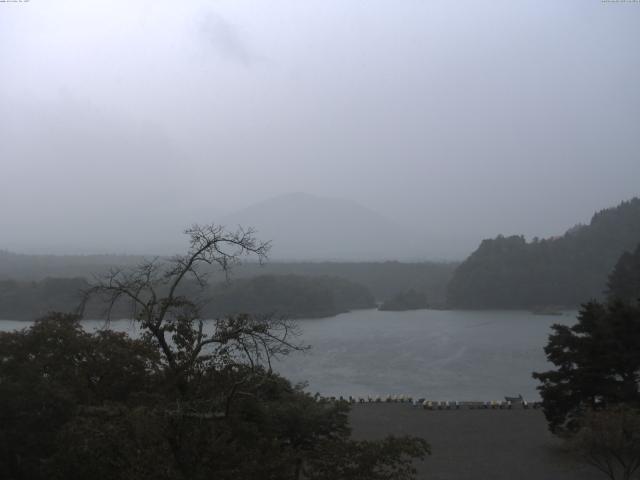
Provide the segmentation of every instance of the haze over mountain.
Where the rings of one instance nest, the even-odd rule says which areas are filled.
[[[300,191],[356,201],[394,221],[418,231],[425,240],[420,257],[462,259],[476,247],[478,240],[501,233],[546,236],[560,235],[569,224],[588,221],[594,211],[638,194],[640,135],[640,73],[638,5],[633,2],[472,0],[448,1],[339,0],[209,1],[141,0],[124,4],[70,0],[0,3],[0,103],[3,121],[0,138],[0,248],[31,253],[172,253],[184,247],[180,231],[192,222],[220,221],[222,216],[285,192]],[[357,253],[358,259],[378,252],[386,240]]]
[[[299,192],[278,196],[250,206],[223,218],[222,223],[230,228],[237,225],[254,227],[258,232],[258,237],[272,241],[270,257],[275,260],[407,260],[426,259],[429,249],[427,240],[411,232],[409,228],[402,226],[380,214],[351,200],[323,197]]]

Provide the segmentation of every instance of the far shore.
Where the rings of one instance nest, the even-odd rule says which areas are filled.
[[[382,310],[376,307],[360,309],[343,310],[329,313],[322,313],[302,315],[295,315],[287,317],[292,320],[310,320],[329,319],[337,317],[341,315],[356,312],[364,312],[368,311],[373,312],[396,313],[401,314],[409,312],[413,312],[424,311],[424,312],[435,311],[488,312],[524,312],[539,316],[576,316],[578,311],[578,307],[573,308],[569,307],[565,307],[555,310],[518,308],[508,309],[497,309],[479,308],[475,309],[459,308],[451,308],[443,306],[429,306],[431,307],[420,309],[392,310]],[[28,324],[33,322],[38,318],[0,318],[0,322],[12,322]],[[95,321],[106,320],[101,318],[88,318],[87,321]],[[127,318],[113,318],[112,321],[131,320]],[[206,318],[205,321],[214,320],[211,318]],[[44,312],[41,316],[45,316]]]

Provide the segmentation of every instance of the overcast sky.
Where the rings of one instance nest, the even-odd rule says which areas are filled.
[[[467,254],[481,239],[499,234],[558,235],[577,222],[587,222],[594,211],[640,194],[640,4],[586,0],[478,1],[424,0],[94,1],[32,0],[27,3],[0,3],[0,247],[23,252],[138,252],[160,248],[160,241],[193,221],[210,221],[269,197],[295,191],[354,200],[413,229],[450,240],[451,250],[425,246],[425,256],[442,257]]]

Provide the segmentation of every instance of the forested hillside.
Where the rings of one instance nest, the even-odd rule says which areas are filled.
[[[607,291],[609,298],[621,300],[628,303],[633,303],[640,300],[640,242],[634,252],[625,251],[616,264],[609,278]]]
[[[521,236],[505,237],[501,235],[494,239],[482,241],[478,249],[457,268],[447,288],[447,299],[450,306],[461,308],[531,308],[543,306],[576,306],[592,298],[602,298],[606,290],[608,276],[623,252],[634,250],[640,241],[640,199],[636,198],[596,213],[589,224],[573,227],[562,236],[528,242]]]

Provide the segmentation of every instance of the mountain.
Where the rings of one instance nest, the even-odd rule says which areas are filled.
[[[447,299],[450,306],[461,308],[532,308],[548,306],[562,306],[573,307],[591,299],[599,299],[604,296],[608,276],[623,252],[634,250],[640,241],[640,198],[634,198],[615,207],[603,210],[594,215],[589,225],[579,225],[570,229],[562,236],[528,242],[522,236],[498,237],[491,240],[483,240],[478,249],[459,265],[447,287]]]
[[[424,249],[424,244],[406,229],[396,224],[389,219],[351,200],[321,197],[303,193],[294,193],[279,196],[251,206],[226,217],[221,222],[229,228],[239,225],[255,227],[258,238],[272,241],[271,258],[275,260],[388,260],[411,259],[419,257],[418,252]]]

